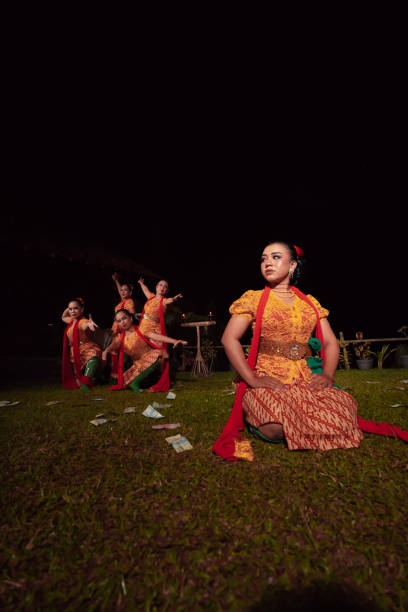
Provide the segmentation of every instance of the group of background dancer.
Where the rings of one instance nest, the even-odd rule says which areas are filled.
[[[166,335],[164,316],[168,305],[181,298],[181,294],[171,297],[166,297],[168,290],[168,282],[163,279],[156,284],[156,293],[151,292],[141,277],[138,282],[147,300],[137,324],[136,321],[136,309],[132,295],[133,287],[128,283],[120,283],[117,273],[112,276],[122,300],[115,307],[114,319],[106,348],[95,341],[91,332],[96,332],[98,327],[90,314],[88,319],[84,317],[85,304],[83,299],[78,297],[70,300],[62,315],[62,319],[67,325],[64,335],[62,367],[62,379],[64,388],[88,390],[92,387],[96,374],[107,366],[110,357],[110,376],[118,382],[110,388],[116,390],[130,388],[136,392],[140,392],[140,385],[156,370],[160,371],[159,380],[151,387],[151,391],[164,391],[169,389],[169,363],[167,345],[171,344],[175,347],[180,344],[187,344],[186,341],[174,339]]]
[[[245,425],[252,435],[266,442],[286,442],[289,450],[355,448],[359,446],[365,432],[394,436],[408,441],[408,432],[388,424],[365,421],[358,416],[357,405],[353,397],[335,385],[334,377],[339,357],[339,345],[328,321],[328,312],[313,296],[304,294],[296,287],[303,263],[303,253],[300,248],[287,241],[272,241],[263,249],[260,265],[261,273],[266,284],[263,290],[246,292],[230,306],[231,318],[223,334],[222,341],[227,355],[239,378],[234,407],[221,435],[214,445],[213,451],[228,461],[253,458],[249,441],[242,438],[241,432]],[[90,338],[89,332],[97,328],[90,315],[88,320],[83,317],[84,305],[81,299],[72,299],[61,317],[67,324],[64,343],[63,376],[65,386],[89,388],[100,362],[105,362],[109,354],[116,356],[112,361],[112,370],[118,380],[113,389],[131,388],[138,393],[142,381],[162,364],[160,380],[151,389],[155,391],[167,391],[169,382],[166,344],[187,343],[165,336],[164,315],[167,305],[182,297],[166,298],[168,283],[162,279],[156,286],[156,293],[152,293],[140,278],[139,284],[147,299],[138,326],[134,322],[135,305],[131,297],[132,287],[127,284],[120,284],[117,275],[112,275],[122,300],[115,308],[114,335],[108,347],[104,350]],[[248,359],[244,354],[240,340],[251,326],[252,341]]]

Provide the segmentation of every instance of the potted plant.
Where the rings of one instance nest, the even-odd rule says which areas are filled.
[[[373,368],[374,362],[373,353],[370,349],[370,343],[363,341],[363,332],[356,332],[356,338],[362,342],[353,343],[353,348],[356,358],[357,369],[369,369]]]
[[[377,357],[377,364],[379,369],[382,369],[383,367],[384,362],[391,354],[397,350],[396,348],[391,349],[389,344],[387,344],[382,346],[380,350],[375,353]]]

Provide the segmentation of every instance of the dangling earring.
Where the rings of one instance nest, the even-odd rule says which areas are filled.
[[[293,269],[289,270],[289,280],[292,281],[293,275],[293,270],[291,270]]]

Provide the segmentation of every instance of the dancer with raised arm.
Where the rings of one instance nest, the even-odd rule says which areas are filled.
[[[162,278],[156,285],[156,293],[151,292],[145,283],[143,278],[140,278],[138,282],[147,300],[143,309],[139,323],[139,329],[144,335],[148,335],[150,332],[159,333],[164,336],[166,335],[164,316],[168,305],[183,297],[181,293],[173,297],[166,298],[168,290],[168,282]],[[162,374],[159,382],[150,389],[153,391],[167,391],[170,385],[169,374],[169,365],[168,360],[162,362]],[[165,352],[167,347],[163,344],[162,348]]]
[[[63,346],[62,373],[62,381],[65,388],[88,390],[92,387],[92,379],[97,372],[102,351],[99,345],[92,340],[88,331],[94,331],[98,327],[89,314],[89,319],[84,318],[84,300],[81,298],[75,298],[69,302],[67,307],[62,314],[62,319],[67,325],[64,333]]]
[[[147,378],[154,370],[158,368],[162,359],[166,359],[166,352],[161,348],[160,343],[177,345],[180,344],[187,344],[186,341],[174,339],[151,331],[144,335],[136,325],[135,325],[132,314],[125,309],[121,309],[116,314],[115,319],[119,326],[120,330],[120,335],[116,335],[109,347],[103,352],[102,358],[105,362],[108,354],[114,352],[119,353],[118,362],[118,384],[110,388],[117,390],[129,387],[135,392],[139,392],[141,382]],[[126,369],[124,361],[125,355],[129,356],[133,364]]]
[[[284,241],[273,241],[264,248],[261,258],[261,272],[266,283],[265,290],[247,291],[230,306],[231,318],[223,334],[222,341],[229,360],[241,379],[238,388],[232,413],[221,435],[212,450],[230,462],[241,458],[252,460],[252,449],[248,440],[243,439],[240,433],[245,424],[254,436],[268,442],[286,441],[289,450],[310,449],[322,450],[356,448],[363,438],[362,431],[400,437],[408,442],[408,433],[388,424],[365,421],[357,416],[357,405],[352,396],[334,385],[334,378],[339,356],[339,346],[327,318],[329,313],[313,296],[303,294],[296,286],[302,265],[303,253],[299,247]],[[253,336],[248,360],[245,359],[240,340],[251,325]],[[313,343],[320,347],[321,368],[317,367],[310,348]],[[315,329],[316,339],[310,339]]]
[[[111,276],[114,281],[121,300],[115,307],[115,315],[120,309],[125,309],[135,315],[136,310],[134,301],[132,297],[133,286],[129,283],[120,283],[118,274],[116,272]],[[119,327],[115,320],[114,320],[112,325],[112,329],[114,333],[119,333]]]

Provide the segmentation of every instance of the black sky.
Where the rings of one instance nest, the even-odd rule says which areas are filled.
[[[3,259],[7,257],[7,318],[17,315],[14,297],[19,294],[27,304],[26,316],[31,326],[58,317],[70,295],[82,293],[92,307],[94,317],[109,325],[107,318],[117,300],[110,277],[115,268],[97,271],[84,265],[83,275],[55,260],[48,265],[45,257],[23,247],[53,241],[59,244],[104,248],[129,257],[169,279],[172,293],[184,293],[184,309],[204,313],[214,309],[219,319],[226,319],[229,304],[247,289],[263,287],[258,265],[261,250],[271,238],[289,238],[304,249],[308,272],[301,286],[331,310],[331,322],[337,334],[341,330],[349,337],[359,329],[372,336],[395,336],[398,327],[408,322],[403,292],[406,275],[406,167],[404,110],[400,107],[399,85],[386,73],[361,72],[359,65],[351,74],[317,84],[305,75],[289,89],[260,87],[255,79],[244,89],[240,83],[183,68],[173,73],[165,63],[155,81],[153,73],[124,78],[125,71],[104,73],[100,65],[89,73],[83,64],[77,72],[67,63],[48,61],[37,73],[28,61],[9,100],[5,204],[2,227]],[[40,313],[32,314],[33,299],[41,302]]]

